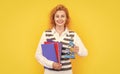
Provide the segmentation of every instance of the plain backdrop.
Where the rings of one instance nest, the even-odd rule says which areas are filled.
[[[70,14],[71,20],[69,27],[71,29],[78,33],[78,34],[81,38],[81,39],[88,50],[89,53],[87,57],[80,57],[76,55],[76,59],[72,60],[73,70],[73,74],[120,74],[120,40],[120,1],[118,0],[0,0],[0,74],[43,74],[43,66],[38,63],[35,58],[35,53],[41,36],[43,31],[47,29],[50,25],[49,20],[49,14],[52,8],[54,8],[57,4],[61,4],[65,5],[68,9]]]

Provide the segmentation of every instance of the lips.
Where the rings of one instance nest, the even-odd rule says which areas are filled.
[[[57,20],[57,23],[61,24],[65,21],[62,20]]]

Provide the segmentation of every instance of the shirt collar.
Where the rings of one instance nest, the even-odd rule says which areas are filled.
[[[67,27],[66,27],[64,32],[62,33],[66,34],[69,34],[69,31]],[[57,32],[54,27],[51,29],[51,30],[54,35],[56,32]]]

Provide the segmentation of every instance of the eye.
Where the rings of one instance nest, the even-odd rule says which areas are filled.
[[[59,18],[59,15],[54,16],[57,18]]]
[[[63,15],[61,15],[61,17],[66,17]]]

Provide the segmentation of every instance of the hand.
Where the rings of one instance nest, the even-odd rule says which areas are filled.
[[[79,47],[78,46],[74,46],[73,48],[73,52],[78,53],[79,51]]]
[[[53,64],[53,69],[60,70],[62,66],[63,65],[55,62]]]

